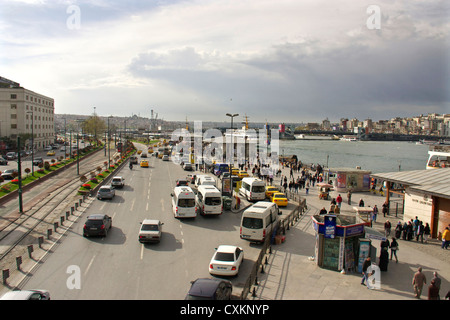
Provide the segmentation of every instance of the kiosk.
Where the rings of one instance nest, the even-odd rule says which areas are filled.
[[[369,255],[375,260],[376,254],[372,245],[370,239],[364,239],[366,226],[370,226],[370,223],[357,216],[343,215],[328,215],[314,215],[312,218],[314,228],[316,232],[315,259],[318,266],[328,269],[339,271],[356,271],[360,263]]]

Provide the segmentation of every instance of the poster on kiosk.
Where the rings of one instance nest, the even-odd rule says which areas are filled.
[[[325,230],[324,237],[327,238],[333,239],[335,238],[336,230],[336,216],[334,215],[328,215],[328,214],[324,216],[324,224]]]

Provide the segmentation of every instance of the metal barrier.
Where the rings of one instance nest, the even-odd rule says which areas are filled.
[[[302,214],[306,211],[307,207],[306,203],[306,199],[301,199],[295,209],[288,215],[283,219],[279,221],[273,232],[271,237],[266,237],[262,247],[259,255],[245,283],[242,291],[240,297],[241,300],[246,300],[247,297],[253,285],[252,296],[256,296],[256,290],[255,286],[258,286],[258,272],[264,273],[264,264],[267,264],[267,257],[265,260],[264,258],[267,253],[272,254],[271,247],[273,243],[276,235],[285,234],[286,230],[289,230],[290,226],[293,226],[295,221],[299,221],[298,220]]]

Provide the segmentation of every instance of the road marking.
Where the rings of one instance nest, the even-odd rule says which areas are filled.
[[[147,201],[146,207],[146,211],[150,210],[149,209],[149,203]]]
[[[144,245],[145,244],[141,244],[141,248],[140,259],[143,260]]]
[[[133,199],[130,209],[130,211],[133,211],[134,206],[135,202],[135,199]]]
[[[84,276],[86,276],[90,268],[91,267],[94,260],[96,256],[94,255],[88,265],[84,274]]]

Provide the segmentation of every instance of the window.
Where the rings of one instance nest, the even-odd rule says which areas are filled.
[[[11,94],[10,98],[13,99],[17,99],[17,95],[15,94]]]

